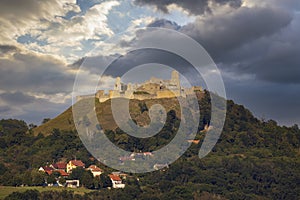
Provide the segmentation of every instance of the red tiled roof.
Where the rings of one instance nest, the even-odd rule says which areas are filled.
[[[45,170],[45,174],[46,173],[49,175],[51,175],[53,171],[51,170]]]
[[[52,171],[53,169],[54,168],[47,166],[45,166],[43,167],[44,171]]]
[[[53,167],[57,169],[66,169],[66,166],[67,164],[63,162],[61,162],[53,164]]]
[[[116,175],[110,174],[109,177],[114,181],[121,181],[121,178],[120,177]]]
[[[69,174],[63,170],[57,170],[57,172],[59,172],[61,176],[68,176]]]
[[[70,162],[74,165],[78,167],[83,167],[86,165],[80,160],[71,160]]]
[[[100,168],[95,165],[90,165],[88,169],[95,172],[101,172],[102,170]]]

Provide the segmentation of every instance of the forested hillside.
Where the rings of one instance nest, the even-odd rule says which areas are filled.
[[[221,137],[211,153],[203,159],[199,159],[198,152],[205,134],[202,130],[205,124],[209,123],[209,96],[207,92],[199,101],[201,109],[200,127],[196,139],[200,140],[200,144],[193,144],[181,158],[164,170],[139,175],[131,174],[137,181],[129,181],[125,189],[113,190],[102,189],[98,187],[95,191],[84,196],[80,196],[65,192],[66,199],[194,199],[300,199],[300,131],[297,125],[291,127],[279,126],[274,120],[265,121],[255,118],[248,109],[231,101],[227,101],[227,113],[225,125]],[[36,175],[35,171],[39,166],[56,161],[73,159],[75,156],[88,164],[100,164],[90,155],[82,144],[76,132],[71,130],[61,130],[53,128],[49,134],[38,133],[34,133],[23,121],[9,119],[0,121],[0,185],[17,186],[28,183],[35,185]],[[166,128],[161,133],[147,141],[128,136],[119,129],[106,130],[107,137],[117,145],[131,151],[138,149],[146,151],[152,151],[171,140],[174,134],[174,126],[180,122],[180,117],[176,115],[176,107],[168,113]],[[30,191],[40,199],[50,199],[60,195],[56,192],[40,193],[36,191]],[[6,199],[16,199],[13,195],[26,198],[21,194],[14,193]],[[102,165],[108,172],[113,170]],[[143,112],[142,108],[133,112]]]

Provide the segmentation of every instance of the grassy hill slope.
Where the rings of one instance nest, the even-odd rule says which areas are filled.
[[[149,110],[153,104],[159,104],[163,106],[166,110],[166,112],[173,110],[177,113],[178,117],[180,117],[180,107],[176,98],[167,98],[165,99],[151,99],[142,101],[136,100],[130,100],[130,112],[131,116],[139,125],[143,126],[149,124],[150,120],[149,115],[149,111],[147,110],[142,112],[141,107],[144,103]],[[58,129],[62,131],[74,131],[75,129],[74,120],[73,122],[72,106],[65,111],[53,119],[52,119],[46,123],[36,127],[33,131],[35,135],[41,133],[45,135],[49,135],[54,129]],[[107,130],[114,130],[118,127],[114,121],[111,109],[111,100],[101,103],[95,100],[96,111],[100,125]],[[77,103],[84,103],[84,99]]]

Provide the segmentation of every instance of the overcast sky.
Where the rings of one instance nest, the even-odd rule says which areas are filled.
[[[92,60],[96,58],[97,62],[92,62],[88,72],[84,72],[89,79],[97,78],[94,68],[122,54],[122,49],[131,42],[142,37],[140,32],[134,29],[144,27],[161,27],[175,30],[191,37],[201,44],[206,50],[220,69],[224,82],[228,99],[232,99],[237,103],[245,105],[259,118],[273,119],[284,125],[300,124],[300,0],[294,0],[150,0],[126,0],[120,1],[84,0],[0,0],[0,118],[14,118],[23,119],[30,123],[40,124],[43,118],[53,118],[70,106],[74,81],[79,66],[86,57]],[[122,63],[148,62],[147,58],[143,61],[143,53],[138,53],[138,62],[133,54],[123,56],[118,64]],[[162,60],[173,60],[166,54],[152,52],[155,57],[163,63],[173,65],[181,65],[183,71],[188,67],[183,63],[166,63]],[[112,43],[110,39],[125,31],[129,31],[130,35],[111,50]],[[118,75],[119,70],[110,72],[106,78],[101,83],[107,87],[111,86],[114,77]],[[89,52],[99,45],[102,47],[101,55],[94,55]],[[169,77],[168,70],[162,69],[159,75]]]

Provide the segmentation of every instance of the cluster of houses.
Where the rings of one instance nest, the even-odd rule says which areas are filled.
[[[49,175],[50,175],[55,172],[60,174],[60,177],[63,177],[67,179],[70,174],[71,174],[73,169],[80,167],[90,171],[92,173],[94,177],[100,176],[103,172],[104,171],[95,165],[90,165],[90,166],[86,168],[85,164],[80,160],[71,160],[67,163],[63,162],[59,162],[45,166],[40,167],[39,170]],[[111,174],[109,174],[110,179],[112,182],[112,187],[115,188],[124,188],[125,186],[126,185],[122,183],[122,178],[126,178],[126,174],[118,172],[114,172]],[[63,186],[58,180],[57,184],[60,186],[73,187],[79,187],[80,183],[79,180],[66,180],[66,182]],[[52,183],[47,185],[52,186]]]

